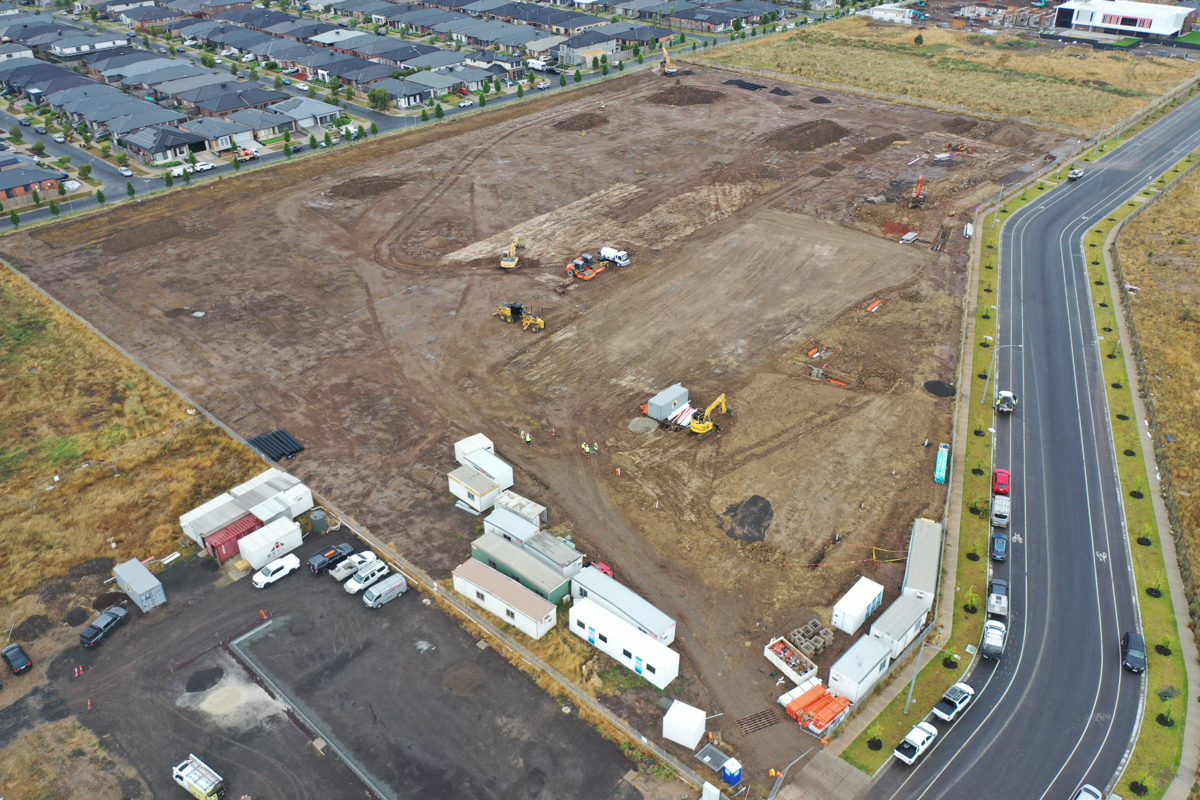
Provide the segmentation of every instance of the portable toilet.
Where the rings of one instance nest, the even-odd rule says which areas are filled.
[[[147,612],[153,608],[166,602],[165,592],[161,583],[146,566],[136,559],[132,559],[114,567],[113,571],[117,584],[139,608],[143,612]]]
[[[727,785],[732,787],[737,785],[741,782],[742,776],[742,766],[738,760],[734,758],[730,758],[722,767],[721,772],[722,781]]]

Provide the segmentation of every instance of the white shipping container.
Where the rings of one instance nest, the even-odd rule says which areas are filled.
[[[500,490],[506,490],[511,488],[513,484],[513,471],[512,467],[492,453],[484,449],[478,449],[464,456],[464,464],[475,469],[497,485]]]
[[[194,529],[193,523],[211,512],[231,503],[234,499],[232,495],[226,492],[210,500],[198,507],[184,514],[179,518],[182,530],[186,535],[198,544],[202,544],[202,535]]]
[[[304,484],[300,483],[284,491],[281,495],[290,504],[290,517],[294,519],[314,508],[314,501],[311,489]]]
[[[299,524],[286,518],[276,520],[239,540],[239,549],[242,557],[256,570],[261,569],[265,564],[290,552],[302,544],[302,536]]]
[[[276,468],[269,468],[265,471],[229,490],[229,494],[235,497],[239,497],[251,491],[262,484],[275,478],[287,475],[283,471]]]
[[[495,450],[493,442],[482,433],[477,433],[455,443],[455,457],[457,462],[461,465],[466,465],[465,457],[474,451],[482,449],[494,454]]]
[[[859,581],[844,595],[832,609],[831,626],[853,635],[869,616],[881,606],[883,595],[883,585],[861,576]]]

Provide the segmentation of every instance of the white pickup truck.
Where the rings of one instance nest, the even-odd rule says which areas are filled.
[[[914,764],[933,743],[938,734],[937,729],[932,724],[923,721],[919,723],[910,731],[902,742],[898,745],[893,754],[896,759],[908,765]]]
[[[357,573],[360,568],[373,561],[377,560],[376,554],[372,551],[364,551],[352,555],[329,570],[329,574],[339,582]]]

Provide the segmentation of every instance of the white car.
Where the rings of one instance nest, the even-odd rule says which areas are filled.
[[[960,711],[968,705],[974,697],[975,691],[972,687],[965,683],[960,682],[953,685],[935,706],[932,713],[943,721],[951,722],[956,718]]]
[[[465,108],[473,106],[474,102],[470,100],[464,100],[457,104],[459,108]]]
[[[308,91],[309,87],[307,83],[299,83],[295,84],[295,89],[302,91]]]
[[[209,171],[217,168],[217,165],[210,162],[198,162],[193,166],[193,170],[197,172]]]
[[[214,64],[222,64],[225,62],[220,58],[216,58],[213,60]]]
[[[125,177],[134,177],[134,172],[126,167],[118,167],[118,173]]]
[[[64,136],[60,134],[57,134],[52,136],[53,141],[57,143],[65,143],[66,140]]]
[[[224,57],[228,57],[236,55],[236,51],[232,49],[227,49],[220,52],[220,55]]]
[[[241,59],[241,63],[247,64],[256,61],[255,56],[251,54],[245,54]]]
[[[184,164],[172,168],[170,174],[174,177],[182,177],[185,172],[189,174],[193,173],[195,169],[190,165]]]
[[[329,574],[339,582],[358,572],[360,568],[373,561],[377,560],[376,554],[371,551],[364,551],[350,556],[339,564],[329,570]]]
[[[252,582],[255,587],[262,589],[294,571],[298,570],[301,566],[299,558],[294,554],[288,554],[267,564],[253,576]]]
[[[359,591],[368,587],[390,574],[390,570],[386,563],[377,560],[363,566],[351,577],[344,584],[345,591],[353,595]]]
[[[300,72],[300,69],[297,67],[290,67],[283,70],[281,74],[288,75],[294,75]]]
[[[198,41],[194,39],[186,39],[182,44],[189,47],[194,47],[198,45]]]

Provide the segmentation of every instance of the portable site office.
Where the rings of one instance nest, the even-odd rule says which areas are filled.
[[[675,638],[676,622],[652,604],[614,579],[594,568],[585,568],[575,575],[571,582],[571,592],[577,601],[586,597],[663,644],[670,644]]]

